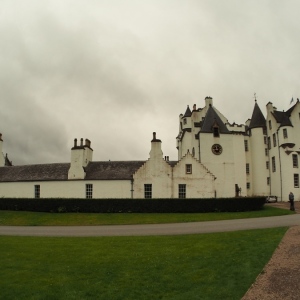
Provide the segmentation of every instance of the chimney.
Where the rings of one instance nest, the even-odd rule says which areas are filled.
[[[2,150],[3,152],[3,144],[2,135],[0,132],[0,167],[5,166],[5,160]]]
[[[209,106],[213,106],[213,101],[212,97],[208,96],[205,98],[205,103],[206,103],[205,105],[208,109]]]
[[[194,104],[193,107],[193,111],[196,111],[196,104]]]
[[[91,144],[90,140],[86,139],[85,141],[85,145],[83,145],[83,138],[81,138],[80,141],[80,146],[77,145],[77,139],[74,139],[74,146],[71,150],[71,163],[70,168],[68,174],[68,179],[72,180],[73,179],[84,179],[85,177],[85,169],[84,169],[88,164],[92,160],[93,150],[90,146]]]
[[[153,138],[151,142],[151,148],[150,155],[150,159],[162,159],[163,157],[163,153],[161,149],[161,140],[157,139],[156,136],[156,132],[153,132]]]

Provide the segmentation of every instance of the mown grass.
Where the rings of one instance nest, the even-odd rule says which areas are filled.
[[[0,237],[0,263],[1,267],[0,278],[0,299],[44,299],[103,299],[108,300],[145,299],[215,299],[241,299],[256,277],[262,270],[288,228],[277,228],[210,234],[177,236],[72,238],[26,237]]]
[[[0,211],[0,225],[27,226],[38,226],[73,225],[100,225],[131,224],[143,224],[166,223],[192,222],[235,219],[263,217],[293,214],[291,211],[268,206],[265,206],[263,210],[259,211],[228,213],[205,213],[161,214],[116,213],[105,214],[85,213],[42,213],[34,212],[12,211]]]

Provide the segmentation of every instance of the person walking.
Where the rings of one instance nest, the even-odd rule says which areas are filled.
[[[291,191],[289,195],[290,209],[291,211],[295,211],[294,202],[294,195]]]

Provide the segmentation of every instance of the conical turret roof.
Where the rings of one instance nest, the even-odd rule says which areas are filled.
[[[188,105],[185,113],[184,116],[185,117],[189,117],[193,114],[192,113],[190,109]]]
[[[254,128],[265,127],[266,125],[266,120],[264,116],[257,103],[256,101],[255,104],[251,120],[249,126],[250,129]]]

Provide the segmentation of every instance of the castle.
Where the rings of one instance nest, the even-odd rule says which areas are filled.
[[[74,145],[71,150],[71,163],[64,163],[12,166],[7,156],[2,155],[3,140],[0,134],[0,197],[49,198],[57,197],[62,198],[209,198],[218,197],[261,196],[276,195],[279,201],[287,201],[289,192],[293,192],[296,200],[300,200],[299,184],[300,122],[300,107],[299,100],[290,108],[286,111],[278,111],[270,101],[266,106],[267,110],[266,119],[255,99],[252,117],[244,125],[230,124],[224,116],[214,105],[212,97],[205,97],[205,107],[198,109],[194,103],[192,111],[188,106],[184,114],[179,115],[179,132],[177,137],[178,161],[170,161],[167,156],[163,157],[160,141],[153,132],[149,159],[144,161],[92,161],[93,151],[89,139],[74,140]]]

